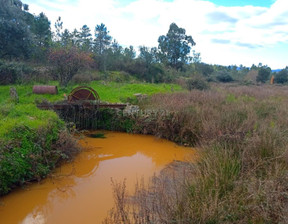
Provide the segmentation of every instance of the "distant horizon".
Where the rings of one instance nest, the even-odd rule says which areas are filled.
[[[233,65],[249,67],[261,63],[270,67],[274,70],[283,69],[288,65],[287,57],[288,47],[288,5],[286,0],[246,0],[242,1],[214,0],[110,0],[103,1],[96,0],[92,2],[87,0],[23,0],[24,3],[29,5],[29,12],[35,14],[43,12],[51,22],[51,28],[54,29],[54,23],[60,15],[63,22],[63,26],[71,31],[75,29],[79,30],[84,25],[88,25],[93,36],[95,26],[99,24],[104,23],[110,32],[111,36],[118,41],[120,45],[125,46],[133,45],[136,50],[139,46],[158,47],[158,37],[167,33],[170,25],[173,21],[180,27],[185,29],[187,35],[191,35],[196,43],[192,50],[199,52],[203,63],[227,66]]]

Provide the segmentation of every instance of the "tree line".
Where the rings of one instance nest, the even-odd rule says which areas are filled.
[[[189,78],[196,75],[207,81],[232,82],[246,75],[252,69],[258,71],[257,82],[266,82],[271,75],[271,69],[267,66],[258,66],[253,65],[249,68],[242,66],[231,66],[209,65],[201,62],[200,53],[191,52],[192,48],[196,43],[191,35],[187,35],[185,29],[172,22],[169,28],[167,34],[158,37],[158,47],[151,47],[141,46],[136,50],[133,46],[125,47],[121,46],[109,33],[108,29],[103,23],[96,25],[92,33],[91,29],[86,25],[72,31],[63,28],[63,22],[60,16],[54,25],[55,31],[51,31],[51,23],[45,14],[33,15],[29,12],[29,6],[23,3],[19,0],[0,0],[1,5],[0,10],[0,59],[13,60],[30,61],[47,65],[54,65],[58,74],[59,83],[65,86],[78,71],[83,68],[88,67],[101,71],[122,71],[134,76],[139,79],[149,82],[168,82],[180,75]],[[275,74],[275,82],[284,83],[288,81],[288,73],[286,68],[279,73]]]

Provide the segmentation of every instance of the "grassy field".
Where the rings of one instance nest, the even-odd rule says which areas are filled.
[[[47,100],[52,102],[59,101],[64,99],[64,94],[69,95],[73,88],[77,87],[76,85],[65,88],[58,88],[60,92],[56,95],[38,95],[32,93],[33,85],[14,86],[19,94],[19,103],[17,104],[11,101],[9,93],[10,86],[0,86],[0,119],[1,117],[0,126],[0,138],[6,137],[4,135],[12,130],[16,125],[25,125],[32,128],[36,128],[42,125],[47,125],[49,118],[56,119],[56,113],[49,111],[42,111],[37,109],[35,102],[38,101]],[[150,95],[157,93],[162,93],[182,90],[180,86],[171,84],[127,84],[112,82],[103,83],[99,81],[98,82],[94,81],[89,84],[89,86],[95,89],[99,94],[101,101],[112,102],[112,103],[119,102],[126,102],[128,98],[135,98],[134,94],[138,93]],[[50,85],[57,85],[57,83],[50,83]]]

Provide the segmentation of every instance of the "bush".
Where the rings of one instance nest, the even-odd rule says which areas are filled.
[[[216,77],[216,78],[219,82],[223,82],[226,83],[234,81],[234,79],[226,72],[220,72]]]
[[[72,82],[76,84],[84,84],[88,83],[92,81],[92,79],[91,75],[87,74],[79,73],[75,75],[74,75],[72,79]]]
[[[4,85],[13,84],[17,83],[22,82],[25,76],[30,76],[35,72],[31,67],[26,65],[22,63],[16,62],[12,62],[1,60],[0,61],[0,85]]]
[[[260,68],[258,72],[258,74],[256,78],[257,83],[258,82],[265,83],[269,78],[271,71],[272,70],[268,67],[263,66],[263,67]]]
[[[276,73],[274,81],[275,83],[279,83],[283,84],[287,82],[288,82],[288,70],[286,69],[281,70],[280,72]]]
[[[187,89],[190,91],[194,89],[203,90],[209,89],[209,87],[208,82],[203,79],[204,78],[198,77],[194,77],[196,78],[187,79],[186,84]]]

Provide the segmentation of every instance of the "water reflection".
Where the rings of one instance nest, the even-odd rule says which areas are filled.
[[[88,138],[81,139],[80,144],[86,149],[71,163],[65,164],[59,168],[48,178],[40,183],[33,184],[25,189],[19,189],[8,195],[3,198],[3,206],[0,205],[0,223],[20,223],[24,224],[37,223],[48,223],[58,224],[67,223],[71,224],[76,223],[100,223],[106,215],[113,203],[113,196],[111,190],[111,178],[120,181],[125,178],[128,189],[132,190],[137,179],[143,177],[147,179],[162,168],[168,163],[174,160],[182,160],[188,155],[194,154],[190,150],[178,146],[173,143],[167,141],[156,139],[151,136],[131,135],[123,133],[106,132],[106,138],[102,139]]]

